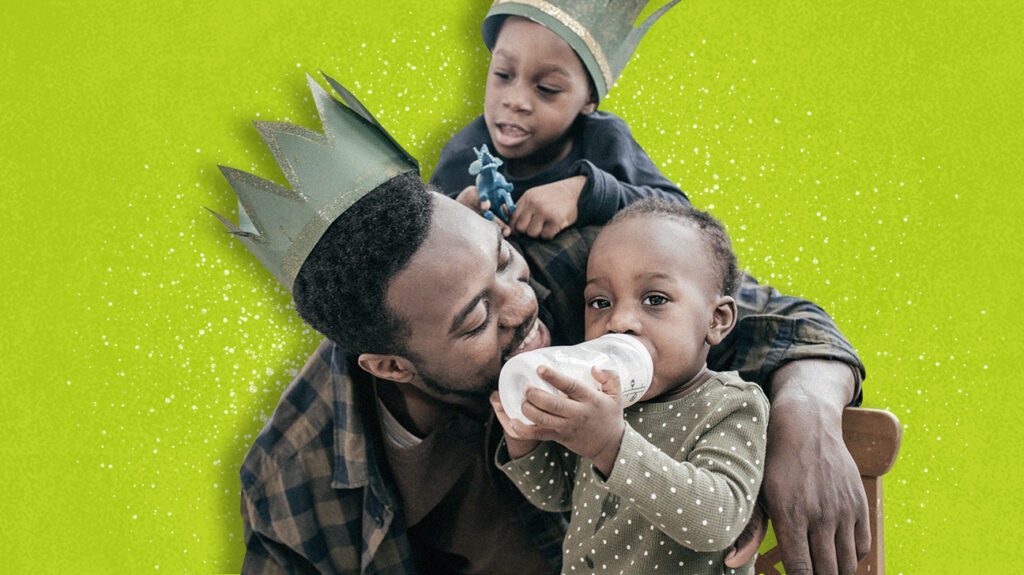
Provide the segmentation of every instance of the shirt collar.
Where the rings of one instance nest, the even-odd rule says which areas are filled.
[[[334,392],[334,456],[335,462],[332,488],[362,488],[368,484],[368,446],[365,416],[366,410],[359,405],[361,399],[354,384],[349,359],[343,350],[334,344],[330,358],[332,385]]]

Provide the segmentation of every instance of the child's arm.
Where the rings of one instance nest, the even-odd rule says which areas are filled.
[[[685,194],[663,174],[633,137],[627,124],[615,115],[601,111],[587,119],[580,141],[584,148],[582,158],[574,167],[575,173],[585,177],[586,185],[579,196],[577,225],[604,224],[621,209],[641,199],[652,197],[683,203],[690,203]]]
[[[536,507],[545,511],[558,512],[570,510],[577,460],[575,455],[553,442],[543,442],[523,438],[515,429],[526,426],[520,422],[514,423],[503,409],[497,392],[493,392],[490,399],[493,409],[504,431],[504,437],[495,456],[495,463],[516,485],[526,498]]]
[[[510,224],[518,233],[534,238],[551,239],[567,227],[574,225],[606,224],[618,211],[643,198],[657,198],[688,204],[688,198],[679,188],[664,176],[634,139],[627,125],[615,115],[601,112],[586,119],[582,132],[575,140],[575,145],[580,146],[582,159],[577,161],[572,168],[570,177],[526,190],[517,202],[517,209]]]
[[[516,209],[509,223],[510,227],[519,233],[532,238],[552,239],[563,230],[574,224],[578,219],[578,206],[580,195],[586,184],[586,178],[582,176],[576,176],[531,188],[522,195],[517,203]]]
[[[664,533],[686,547],[703,552],[720,551],[728,548],[742,532],[753,511],[763,473],[768,412],[768,402],[760,391],[751,386],[743,389],[737,388],[735,394],[726,399],[705,417],[695,421],[683,416],[678,419],[681,433],[684,425],[699,425],[703,430],[694,448],[680,461],[649,443],[642,434],[627,426],[616,465],[604,485],[612,492],[627,501]]]

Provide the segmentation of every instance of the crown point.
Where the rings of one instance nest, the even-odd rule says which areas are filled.
[[[273,155],[290,188],[228,166],[217,166],[238,197],[237,225],[212,210],[208,210],[266,266],[283,285],[290,288],[301,263],[314,247],[325,229],[324,223],[333,221],[368,192],[399,172],[415,171],[417,165],[382,127],[333,96],[310,75],[305,73],[320,117],[323,133],[284,122],[254,121],[254,125]],[[341,88],[340,93],[358,104],[353,96]]]
[[[206,206],[202,206],[215,217],[228,229],[230,233],[234,234],[240,229],[232,223],[226,218],[212,209]]]

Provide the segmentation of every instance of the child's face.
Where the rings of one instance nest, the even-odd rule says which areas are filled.
[[[595,104],[591,103],[588,76],[580,60],[568,43],[543,26],[524,18],[510,17],[504,23],[494,46],[486,87],[485,104],[485,119],[489,134],[499,155],[508,160],[542,160],[545,165],[564,157],[572,143],[565,136],[577,115],[594,111]]]
[[[622,333],[636,336],[648,347],[653,359],[654,375],[651,387],[641,400],[655,398],[688,382],[700,373],[705,364],[709,347],[721,341],[732,326],[735,305],[731,297],[719,295],[718,279],[710,260],[710,252],[696,227],[661,216],[638,215],[615,223],[601,232],[590,253],[585,291],[585,333],[588,340],[610,333]],[[722,331],[722,321],[728,324]]]

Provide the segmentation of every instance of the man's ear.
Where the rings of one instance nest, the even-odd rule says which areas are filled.
[[[414,379],[417,373],[414,365],[407,359],[397,355],[364,353],[359,355],[357,362],[362,369],[378,378],[393,381],[399,383],[408,383]]]
[[[713,346],[723,341],[735,325],[737,318],[737,306],[734,298],[730,296],[720,296],[716,302],[706,340],[709,345]]]

